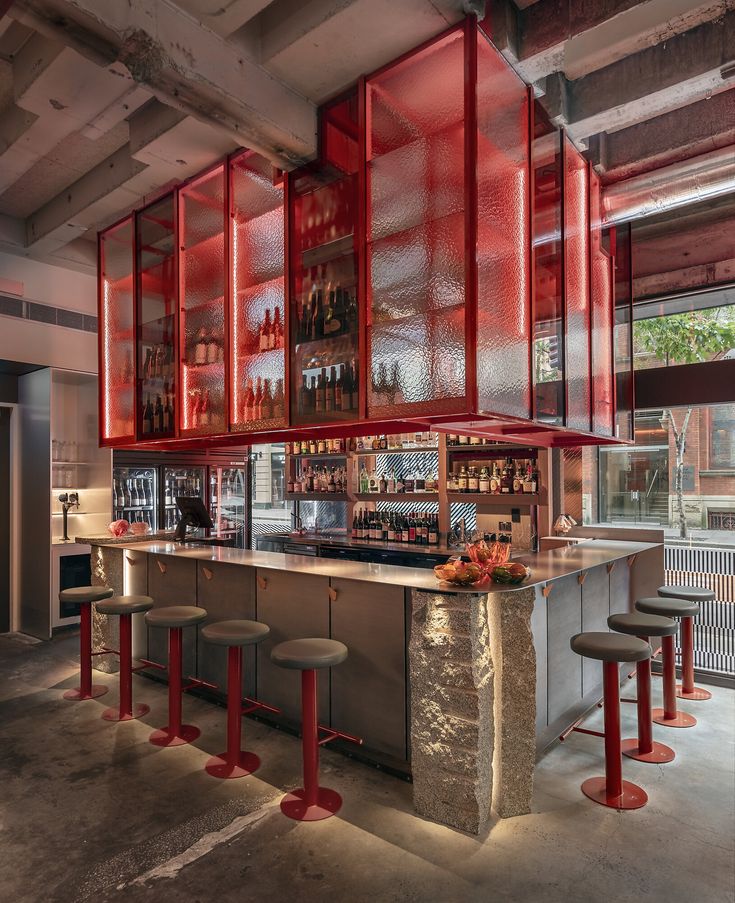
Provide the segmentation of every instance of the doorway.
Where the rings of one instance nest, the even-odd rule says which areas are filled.
[[[9,632],[11,628],[12,587],[11,580],[11,424],[12,408],[0,405],[0,634]]]

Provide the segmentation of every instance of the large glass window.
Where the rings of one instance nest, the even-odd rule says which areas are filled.
[[[634,370],[649,369],[672,365],[699,363],[723,358],[735,353],[735,304],[693,309],[699,300],[697,295],[664,305],[666,312],[660,315],[662,304],[643,304],[636,307],[633,335],[634,339]]]
[[[710,465],[712,469],[718,468],[735,470],[735,404],[717,406],[713,411],[711,422],[709,451],[710,455]]]

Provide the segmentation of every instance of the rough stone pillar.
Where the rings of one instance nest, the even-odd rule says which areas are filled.
[[[533,587],[509,592],[490,593],[487,598],[491,657],[495,671],[493,783],[492,800],[493,808],[500,817],[512,817],[530,812],[536,752],[536,654],[531,627],[531,621],[536,593]]]
[[[116,596],[124,594],[123,575],[123,562],[124,550],[93,545],[91,549],[92,585],[104,585],[112,588]],[[119,618],[107,616],[99,613],[93,608],[92,629],[92,644],[95,651],[103,647],[117,649],[119,642]],[[111,654],[93,657],[93,667],[101,672],[116,673],[119,669],[118,657]]]
[[[477,834],[487,825],[490,817],[492,787],[493,723],[493,698],[494,678],[490,649],[487,614],[487,596],[483,594],[445,594],[413,590],[412,595],[412,617],[409,659],[411,694],[411,751],[414,803],[418,813],[432,819]]]

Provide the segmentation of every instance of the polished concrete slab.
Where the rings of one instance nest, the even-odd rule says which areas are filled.
[[[192,697],[185,699],[185,719],[203,731],[194,746],[163,750],[147,743],[149,732],[166,721],[166,688],[141,677],[135,679],[135,694],[152,707],[144,721],[111,724],[100,719],[101,712],[118,698],[115,675],[94,676],[111,687],[106,697],[81,703],[64,701],[60,693],[76,683],[76,640],[73,636],[38,645],[3,635],[0,650],[0,899],[19,903],[96,901],[234,901],[262,899],[301,901],[526,901],[585,903],[590,900],[731,903],[735,895],[735,691],[714,687],[712,701],[686,704],[700,722],[691,730],[655,729],[655,735],[677,749],[677,760],[663,767],[624,760],[624,777],[642,785],[651,798],[645,809],[621,813],[588,802],[578,787],[585,778],[602,773],[602,741],[577,733],[550,751],[538,765],[532,815],[494,822],[479,838],[422,820],[412,812],[411,785],[327,750],[322,755],[323,783],[341,792],[345,802],[338,816],[320,823],[298,824],[283,817],[277,804],[283,792],[300,784],[300,749],[298,739],[245,719],[246,746],[257,752],[264,764],[253,777],[220,782],[203,771],[207,756],[224,748],[224,710]],[[624,737],[635,734],[635,706],[623,705]],[[601,727],[601,713],[596,711],[586,726]],[[660,697],[660,681],[654,681],[655,699]]]

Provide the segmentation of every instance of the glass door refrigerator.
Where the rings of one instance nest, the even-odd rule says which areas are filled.
[[[124,519],[130,522],[146,522],[152,532],[159,530],[158,509],[157,501],[158,497],[157,470],[156,466],[115,466],[113,470],[113,519]]]
[[[246,548],[248,516],[247,511],[247,476],[245,467],[209,465],[209,511],[216,531],[222,536],[228,537],[230,544],[237,548]]]
[[[161,529],[172,530],[176,528],[179,518],[175,499],[180,496],[199,497],[207,506],[206,489],[206,467],[186,465],[179,466],[169,465],[163,465],[161,469],[162,490],[161,495]]]

